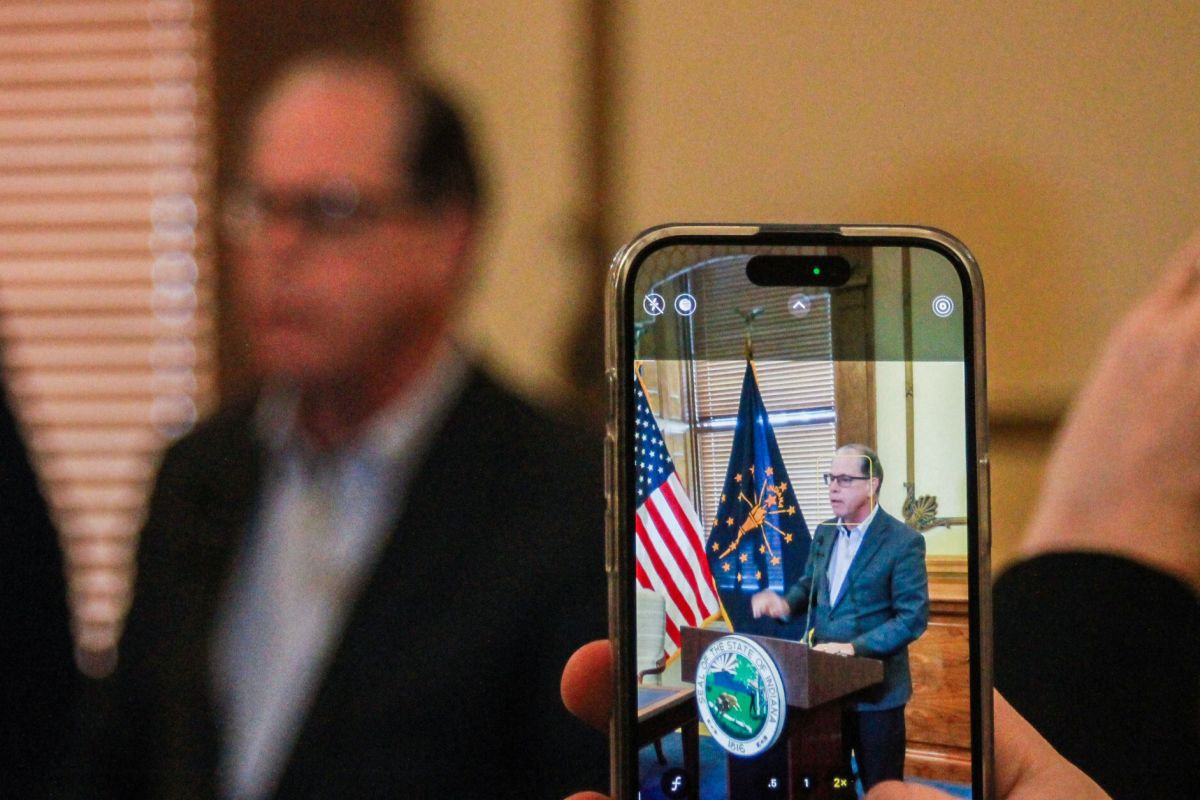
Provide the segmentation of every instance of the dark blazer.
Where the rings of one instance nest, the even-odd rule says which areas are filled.
[[[65,731],[69,730],[73,720],[76,682],[63,561],[57,537],[4,388],[0,385],[0,606],[0,709],[5,721],[0,726],[0,798],[38,798],[48,792],[64,757]]]
[[[803,576],[784,594],[794,616],[806,612],[814,574],[817,580],[810,626],[815,628],[814,642],[850,642],[858,655],[885,661],[884,682],[861,693],[855,707],[862,712],[900,707],[909,700],[913,691],[906,647],[925,631],[930,613],[924,537],[879,508],[869,527],[847,574],[840,598],[831,606],[827,570],[838,528],[837,520],[829,520],[818,526]]]
[[[425,460],[413,473],[405,509],[353,609],[285,770],[278,798],[473,797],[561,797],[567,791],[604,781],[604,740],[564,711],[558,689],[563,664],[576,646],[605,634],[602,467],[591,440],[534,410],[476,373],[448,415]],[[173,446],[163,461],[142,539],[135,599],[121,646],[114,713],[98,766],[88,780],[105,796],[128,798],[213,798],[219,745],[209,673],[215,616],[234,558],[257,509],[264,457],[249,412],[222,413]]]

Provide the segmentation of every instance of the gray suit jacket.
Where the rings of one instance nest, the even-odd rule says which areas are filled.
[[[928,626],[929,604],[924,537],[879,508],[850,567],[839,599],[831,605],[827,569],[839,528],[836,520],[829,520],[818,526],[803,576],[784,595],[794,615],[807,613],[810,591],[813,597],[810,627],[815,628],[814,642],[850,642],[857,655],[884,660],[885,672],[883,683],[859,693],[856,708],[863,711],[891,709],[905,704],[911,697],[912,685],[908,662],[907,645],[918,638]]]

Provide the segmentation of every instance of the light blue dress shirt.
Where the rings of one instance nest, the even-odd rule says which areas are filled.
[[[844,587],[845,579],[856,555],[860,548],[866,532],[880,507],[876,504],[868,516],[860,523],[851,529],[839,520],[838,531],[828,564],[827,573],[830,590],[830,605],[836,604]]]
[[[466,363],[450,345],[443,346],[426,380],[381,411],[354,441],[333,450],[318,450],[295,428],[296,397],[286,392],[268,393],[258,407],[257,427],[267,446],[267,463],[258,509],[222,605],[214,643],[212,670],[221,726],[220,787],[227,800],[257,800],[273,793],[338,640],[347,615],[394,527],[412,471],[466,379]]]

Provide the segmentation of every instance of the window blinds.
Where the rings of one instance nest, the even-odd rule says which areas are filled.
[[[214,398],[214,302],[209,214],[211,192],[206,7],[200,0],[11,0],[0,4],[0,322],[7,382],[65,546],[81,667],[102,673],[110,661],[128,601],[136,533],[161,448],[189,428]]]
[[[777,443],[802,512],[811,534],[817,524],[831,515],[827,491],[820,476],[827,470],[837,439],[834,406],[834,374],[828,310],[828,297],[824,296],[814,306],[814,313],[806,322],[805,327],[815,331],[824,330],[824,356],[798,361],[757,361],[755,367],[763,402],[771,416]],[[709,361],[696,363],[694,376],[698,419],[702,426],[697,436],[701,493],[700,514],[710,523],[725,481],[745,367],[745,362]]]
[[[744,346],[746,327],[743,314],[753,308],[760,309],[752,328],[756,373],[763,401],[770,414],[778,445],[810,532],[831,513],[821,474],[827,470],[837,439],[830,294],[823,290],[809,291],[809,312],[798,318],[789,309],[787,287],[765,291],[746,284],[742,277],[742,262],[721,252],[684,251],[695,261],[707,258],[706,267],[691,270],[689,287],[705,314],[705,324],[690,327],[692,348],[701,355],[694,361],[660,361],[646,372],[648,394],[685,486],[692,490],[703,525],[710,525],[726,478],[746,364]],[[690,363],[691,376],[682,375]]]

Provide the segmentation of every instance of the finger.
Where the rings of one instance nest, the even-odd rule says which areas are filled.
[[[561,685],[561,692],[564,703],[568,710],[592,726],[601,730],[607,730],[612,710],[611,648],[608,640],[598,640],[583,646],[572,655],[564,669]]]
[[[866,796],[864,800],[943,800],[951,796],[927,786],[897,781],[888,781],[876,785]]]
[[[610,800],[605,795],[595,792],[588,791],[574,794],[567,798],[566,800]]]
[[[994,692],[994,720],[996,783],[998,795],[1005,798],[1023,783],[1036,778],[1039,761],[1045,762],[1050,754],[1057,755],[1045,740],[1008,703],[998,692]]]
[[[995,768],[996,796],[1018,800],[1037,798],[1070,798],[1074,800],[1098,800],[1109,797],[1090,778],[1060,755],[998,692],[994,692]]]
[[[1166,278],[1152,296],[1157,300],[1174,304],[1196,297],[1200,288],[1200,231],[1197,231],[1185,245],[1169,260],[1166,272]]]

